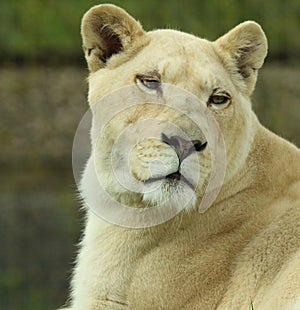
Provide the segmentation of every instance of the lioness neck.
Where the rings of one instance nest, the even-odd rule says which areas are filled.
[[[219,209],[219,212],[224,213],[223,220],[227,217],[229,218],[239,214],[241,220],[251,217],[256,220],[262,216],[266,221],[274,214],[278,212],[272,212],[273,202],[284,193],[288,194],[292,189],[294,184],[299,183],[300,167],[300,158],[299,151],[295,146],[271,132],[259,123],[255,116],[254,121],[254,130],[253,141],[248,155],[244,163],[238,170],[236,174],[224,185],[215,205],[211,209],[215,211]]]

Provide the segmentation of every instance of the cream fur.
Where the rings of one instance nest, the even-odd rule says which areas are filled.
[[[136,75],[154,71],[160,74],[162,82],[173,84],[191,92],[205,105],[215,88],[225,89],[231,96],[231,103],[226,107],[219,109],[209,106],[223,133],[227,155],[227,169],[223,187],[215,203],[203,214],[198,213],[196,207],[200,202],[210,174],[210,159],[209,145],[203,152],[195,154],[200,166],[200,178],[187,211],[182,212],[171,220],[158,226],[142,229],[123,228],[106,222],[87,209],[87,220],[72,283],[71,310],[122,309],[204,309],[233,310],[247,309],[252,301],[255,310],[278,309],[293,310],[300,309],[300,152],[295,146],[265,129],[258,121],[251,108],[250,96],[254,88],[258,70],[262,65],[267,52],[267,42],[260,25],[250,21],[241,24],[214,42],[210,42],[185,33],[172,30],[158,30],[146,33],[139,24],[123,10],[112,5],[102,5],[91,8],[83,17],[82,32],[85,55],[91,72],[89,78],[89,101],[92,109],[98,100],[115,89],[134,83]],[[105,138],[100,141],[106,152],[97,153],[96,167],[102,174],[104,187],[117,200],[137,208],[148,207],[167,197],[179,201],[180,195],[188,193],[186,188],[167,192],[157,190],[154,194],[136,194],[125,189],[114,178],[107,161],[115,140],[119,134],[128,124],[151,118],[169,121],[184,129],[192,139],[203,139],[202,133],[186,118],[176,111],[165,108],[158,109],[154,103],[134,108],[113,118],[105,128]],[[144,181],[152,177],[169,174],[173,167],[178,165],[176,153],[158,138],[141,142],[132,150],[130,161],[133,176],[139,181]],[[91,158],[83,175],[82,188],[84,196],[95,195],[95,181],[91,176]],[[91,137],[92,143],[96,148],[97,131],[100,121],[95,113]],[[166,169],[151,169],[152,157],[161,159]],[[187,157],[186,174],[193,170],[194,161]],[[102,113],[106,114],[110,107],[102,106]],[[99,196],[99,204],[104,203]]]

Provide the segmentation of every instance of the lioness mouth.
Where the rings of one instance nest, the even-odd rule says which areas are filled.
[[[174,136],[169,138],[162,132],[162,141],[167,144],[174,148],[177,154],[179,161],[179,167],[180,167],[182,160],[189,156],[193,151],[200,152],[206,149],[207,145],[207,140],[203,143],[199,140],[188,141],[178,136]],[[149,184],[157,181],[166,180],[170,185],[177,184],[181,181],[188,185],[191,189],[195,190],[195,186],[183,175],[177,169],[177,171],[165,176],[150,178],[144,181],[144,184]]]
[[[180,180],[185,183],[194,190],[195,188],[195,186],[188,180],[178,171],[173,173],[172,173],[166,176],[154,178],[151,178],[143,182],[146,184],[147,184],[162,180],[168,180],[170,181],[175,180],[180,181]]]

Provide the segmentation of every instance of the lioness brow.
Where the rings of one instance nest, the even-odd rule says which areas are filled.
[[[136,74],[136,78],[141,79],[153,79],[161,81],[159,80],[161,80],[161,76],[158,70],[153,70],[153,71],[142,74]]]

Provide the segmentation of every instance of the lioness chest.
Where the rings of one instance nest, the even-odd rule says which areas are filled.
[[[198,309],[203,309],[204,305],[216,306],[226,288],[227,283],[230,277],[232,256],[235,251],[234,247],[238,246],[238,242],[229,244],[229,238],[220,237],[216,237],[209,245],[205,245],[200,242],[196,244],[180,238],[172,242],[164,242],[153,249],[139,261],[134,272],[133,279],[129,289],[128,300],[131,309],[192,309],[196,304]],[[226,244],[222,248],[221,244]]]
[[[299,230],[292,226],[288,227],[291,220],[296,218],[300,221],[299,209],[294,205],[279,214],[277,218],[269,218],[262,214],[256,218],[247,220],[234,227],[227,226],[227,231],[203,239],[196,227],[176,227],[177,223],[170,226],[169,235],[156,240],[136,261],[127,290],[127,302],[129,309],[237,309],[242,306],[247,308],[253,299],[258,303],[265,303],[264,299],[269,289],[276,285],[278,275],[287,268],[285,264],[293,259],[295,252],[300,245],[299,236]],[[270,208],[277,208],[277,204],[281,204],[281,199],[271,203]],[[238,300],[232,297],[239,296]]]
[[[242,250],[248,235],[239,233],[240,228],[229,230],[228,232],[218,235],[212,236],[205,240],[201,240],[201,236],[197,235],[197,229],[179,228],[173,227],[172,233],[166,238],[163,237],[154,245],[149,249],[137,260],[132,273],[131,282],[128,288],[127,302],[130,309],[212,309],[217,306],[229,285],[230,279],[233,273],[235,259]]]

